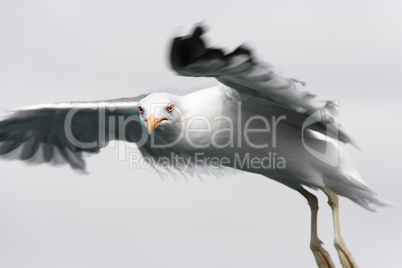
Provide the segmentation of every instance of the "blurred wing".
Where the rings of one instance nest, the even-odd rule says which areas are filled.
[[[74,170],[85,170],[85,162],[83,158],[83,153],[96,153],[111,140],[120,140],[134,142],[141,140],[142,135],[146,134],[139,119],[136,103],[146,95],[133,98],[128,98],[97,102],[61,103],[28,107],[16,110],[0,121],[0,156],[5,158],[25,160],[35,163],[48,163],[57,164],[68,163]]]
[[[258,62],[252,54],[250,50],[242,46],[239,47],[233,52],[226,54],[220,49],[206,47],[204,40],[200,38],[205,31],[200,27],[196,27],[192,35],[183,37],[174,38],[172,44],[170,58],[172,68],[180,75],[198,77],[202,76],[209,77],[214,77],[222,83],[236,90],[239,94],[242,101],[247,103],[250,98],[254,101],[258,98],[270,106],[277,107],[279,112],[282,108],[289,115],[293,114],[292,118],[297,118],[298,125],[303,125],[306,120],[310,124],[309,128],[314,130],[337,138],[343,142],[352,144],[357,146],[351,138],[339,124],[337,124],[338,108],[336,103],[329,101],[320,101],[316,99],[314,95],[302,90],[296,86],[298,83],[304,85],[304,83],[292,78],[285,78],[276,74],[273,70],[272,66]]]

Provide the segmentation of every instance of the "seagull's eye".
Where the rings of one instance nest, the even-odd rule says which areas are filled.
[[[170,104],[167,108],[167,112],[169,112],[169,113],[173,111],[174,107],[173,103],[171,106]]]
[[[140,114],[143,114],[144,113],[144,109],[140,106],[138,106],[138,112],[139,110]]]

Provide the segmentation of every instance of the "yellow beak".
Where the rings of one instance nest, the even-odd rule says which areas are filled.
[[[147,124],[148,130],[149,135],[151,135],[156,128],[158,128],[163,120],[169,120],[166,118],[160,119],[156,119],[153,113],[151,113],[151,114],[147,120]]]

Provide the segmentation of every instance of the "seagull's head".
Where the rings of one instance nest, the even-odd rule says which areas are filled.
[[[181,106],[180,100],[179,96],[171,94],[165,93],[152,93],[144,98],[138,102],[137,108],[140,116],[141,122],[148,131],[150,136],[155,130],[162,131],[168,129],[177,128],[181,123],[182,112],[180,108]]]

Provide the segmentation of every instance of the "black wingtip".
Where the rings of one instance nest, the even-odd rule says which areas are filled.
[[[204,56],[207,50],[204,40],[201,37],[205,31],[203,26],[199,25],[194,28],[192,35],[179,37],[174,38],[171,49],[171,62],[173,69],[177,70],[177,69],[192,63],[203,56]]]
[[[206,26],[199,24],[193,28],[192,34],[185,36],[181,36],[174,38],[172,43],[170,57],[170,62],[173,69],[180,74],[185,73],[184,68],[199,60],[203,60],[207,62],[215,60],[220,59],[227,61],[232,57],[240,55],[247,55],[250,61],[252,62],[252,54],[251,50],[244,45],[240,46],[231,53],[225,54],[222,49],[214,47],[207,47],[204,40],[205,40],[202,36],[206,31]]]
[[[200,26],[196,26],[193,31],[192,37],[195,38],[200,38],[202,34],[203,35],[206,32],[204,26],[198,25]]]

